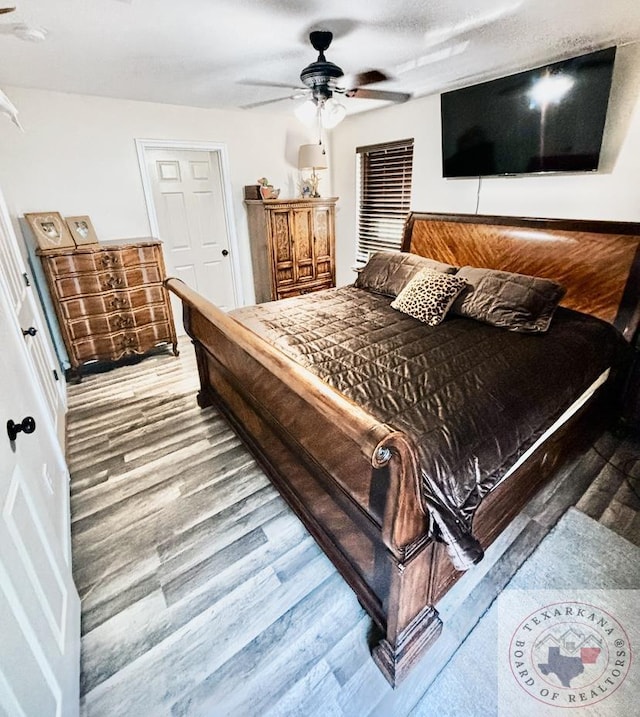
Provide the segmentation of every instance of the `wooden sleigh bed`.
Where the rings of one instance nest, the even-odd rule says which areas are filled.
[[[194,342],[201,382],[198,401],[201,406],[213,404],[223,413],[355,593],[385,636],[373,649],[373,658],[392,685],[396,685],[439,635],[442,625],[435,605],[462,574],[453,565],[421,495],[421,457],[412,436],[379,419],[241,323],[222,312],[176,278],[166,280],[167,287],[183,300],[185,329]],[[459,267],[470,265],[554,279],[567,290],[561,305],[614,324],[627,342],[634,342],[640,321],[640,224],[411,213],[406,224],[402,250]],[[603,415],[603,406],[611,405],[612,376],[573,415],[485,497],[473,517],[473,535],[484,549],[501,533],[571,453],[584,431]]]

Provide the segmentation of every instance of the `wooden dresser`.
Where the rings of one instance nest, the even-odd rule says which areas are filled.
[[[163,283],[165,272],[161,243],[155,239],[123,244],[107,244],[66,249],[38,251],[43,267],[72,368],[79,376],[82,365],[90,361],[114,361],[133,354],[142,354],[159,345],[170,345],[177,356],[177,339],[168,295]]]
[[[257,303],[294,296],[335,286],[335,207],[337,198],[322,199],[254,200],[244,200],[247,208],[255,291]]]

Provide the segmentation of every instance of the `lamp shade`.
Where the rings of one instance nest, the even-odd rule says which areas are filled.
[[[300,146],[298,158],[298,169],[324,169],[328,168],[327,156],[322,145],[320,144],[306,144]]]

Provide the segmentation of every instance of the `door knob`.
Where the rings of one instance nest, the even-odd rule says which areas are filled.
[[[24,418],[22,422],[17,424],[12,420],[7,420],[7,433],[11,442],[15,441],[19,432],[22,432],[26,434],[34,433],[36,426],[35,420],[29,416]]]
[[[223,249],[221,253],[223,254],[221,255],[225,257],[229,255],[229,251],[227,249]]]
[[[34,337],[37,333],[37,329],[32,326],[27,329],[23,329],[22,332],[24,336],[28,335]]]

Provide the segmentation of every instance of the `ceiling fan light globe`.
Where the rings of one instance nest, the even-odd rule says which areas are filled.
[[[297,106],[294,110],[296,116],[304,125],[311,127],[315,125],[317,121],[317,105],[313,100],[309,99]]]
[[[322,108],[322,125],[327,129],[331,129],[338,125],[344,118],[346,114],[346,107],[333,98],[329,98],[324,104]]]

